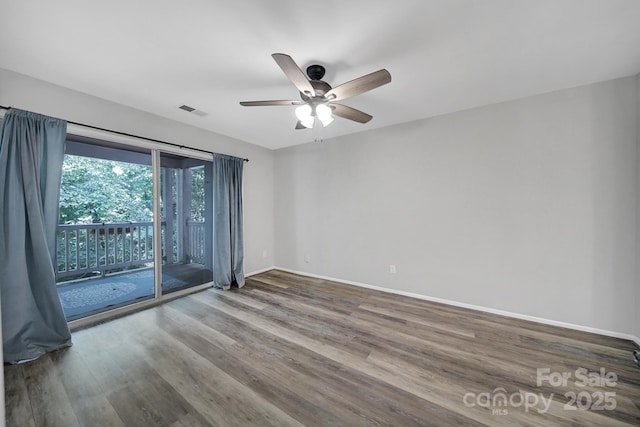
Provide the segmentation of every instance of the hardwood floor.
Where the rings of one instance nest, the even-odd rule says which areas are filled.
[[[5,366],[7,426],[215,426],[466,425],[572,425],[589,426],[640,425],[640,370],[632,362],[631,352],[636,348],[632,342],[493,315],[272,270],[249,279],[244,289],[229,291],[208,290],[72,334],[74,347],[53,353],[26,365]],[[549,369],[538,387],[538,368]],[[564,384],[558,381],[563,373],[570,376]],[[508,399],[502,407],[501,393]]]

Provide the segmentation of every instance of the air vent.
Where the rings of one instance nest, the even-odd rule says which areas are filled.
[[[182,105],[179,107],[178,108],[190,113],[194,114],[198,116],[203,117],[208,115],[208,113],[201,110],[199,110],[187,105]]]

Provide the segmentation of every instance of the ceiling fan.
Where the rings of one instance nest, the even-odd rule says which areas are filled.
[[[282,53],[275,53],[271,55],[300,93],[301,100],[281,100],[249,101],[239,102],[243,106],[297,106],[295,113],[298,119],[295,129],[313,128],[316,117],[325,127],[333,121],[333,115],[361,123],[366,123],[372,119],[371,115],[348,106],[336,103],[338,101],[358,95],[391,82],[391,75],[385,68],[350,81],[333,88],[328,84],[321,80],[325,73],[325,68],[317,63],[306,68],[306,76],[290,56]]]

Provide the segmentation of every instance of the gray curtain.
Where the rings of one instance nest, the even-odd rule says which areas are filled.
[[[56,228],[58,221],[58,207],[62,168],[65,148],[66,122],[26,111],[11,109],[4,117],[0,139],[0,221],[0,285],[4,360],[12,364],[32,360],[47,352],[71,345],[71,336],[57,292],[54,269]]]
[[[242,189],[243,159],[224,155],[214,154],[212,171],[214,216],[213,223],[214,232],[213,255],[214,262],[213,271],[213,278],[215,286],[224,289],[229,289],[232,285],[243,286],[245,282],[243,266],[244,257],[243,238],[243,212]]]

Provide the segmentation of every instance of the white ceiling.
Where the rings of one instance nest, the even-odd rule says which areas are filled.
[[[80,0],[3,1],[0,16],[0,67],[269,148],[278,148],[381,127],[545,92],[640,73],[640,1],[636,0],[298,0],[246,0],[240,1],[186,0],[112,0],[103,2]],[[327,70],[324,80],[333,86],[382,68],[390,70],[393,80],[390,84],[342,102],[373,115],[373,120],[365,125],[338,118],[329,127],[295,131],[294,107],[240,107],[239,101],[275,99],[297,99],[298,93],[269,55],[276,52],[290,54],[303,70],[312,63],[323,64]],[[204,118],[177,109],[183,103],[209,113]]]

